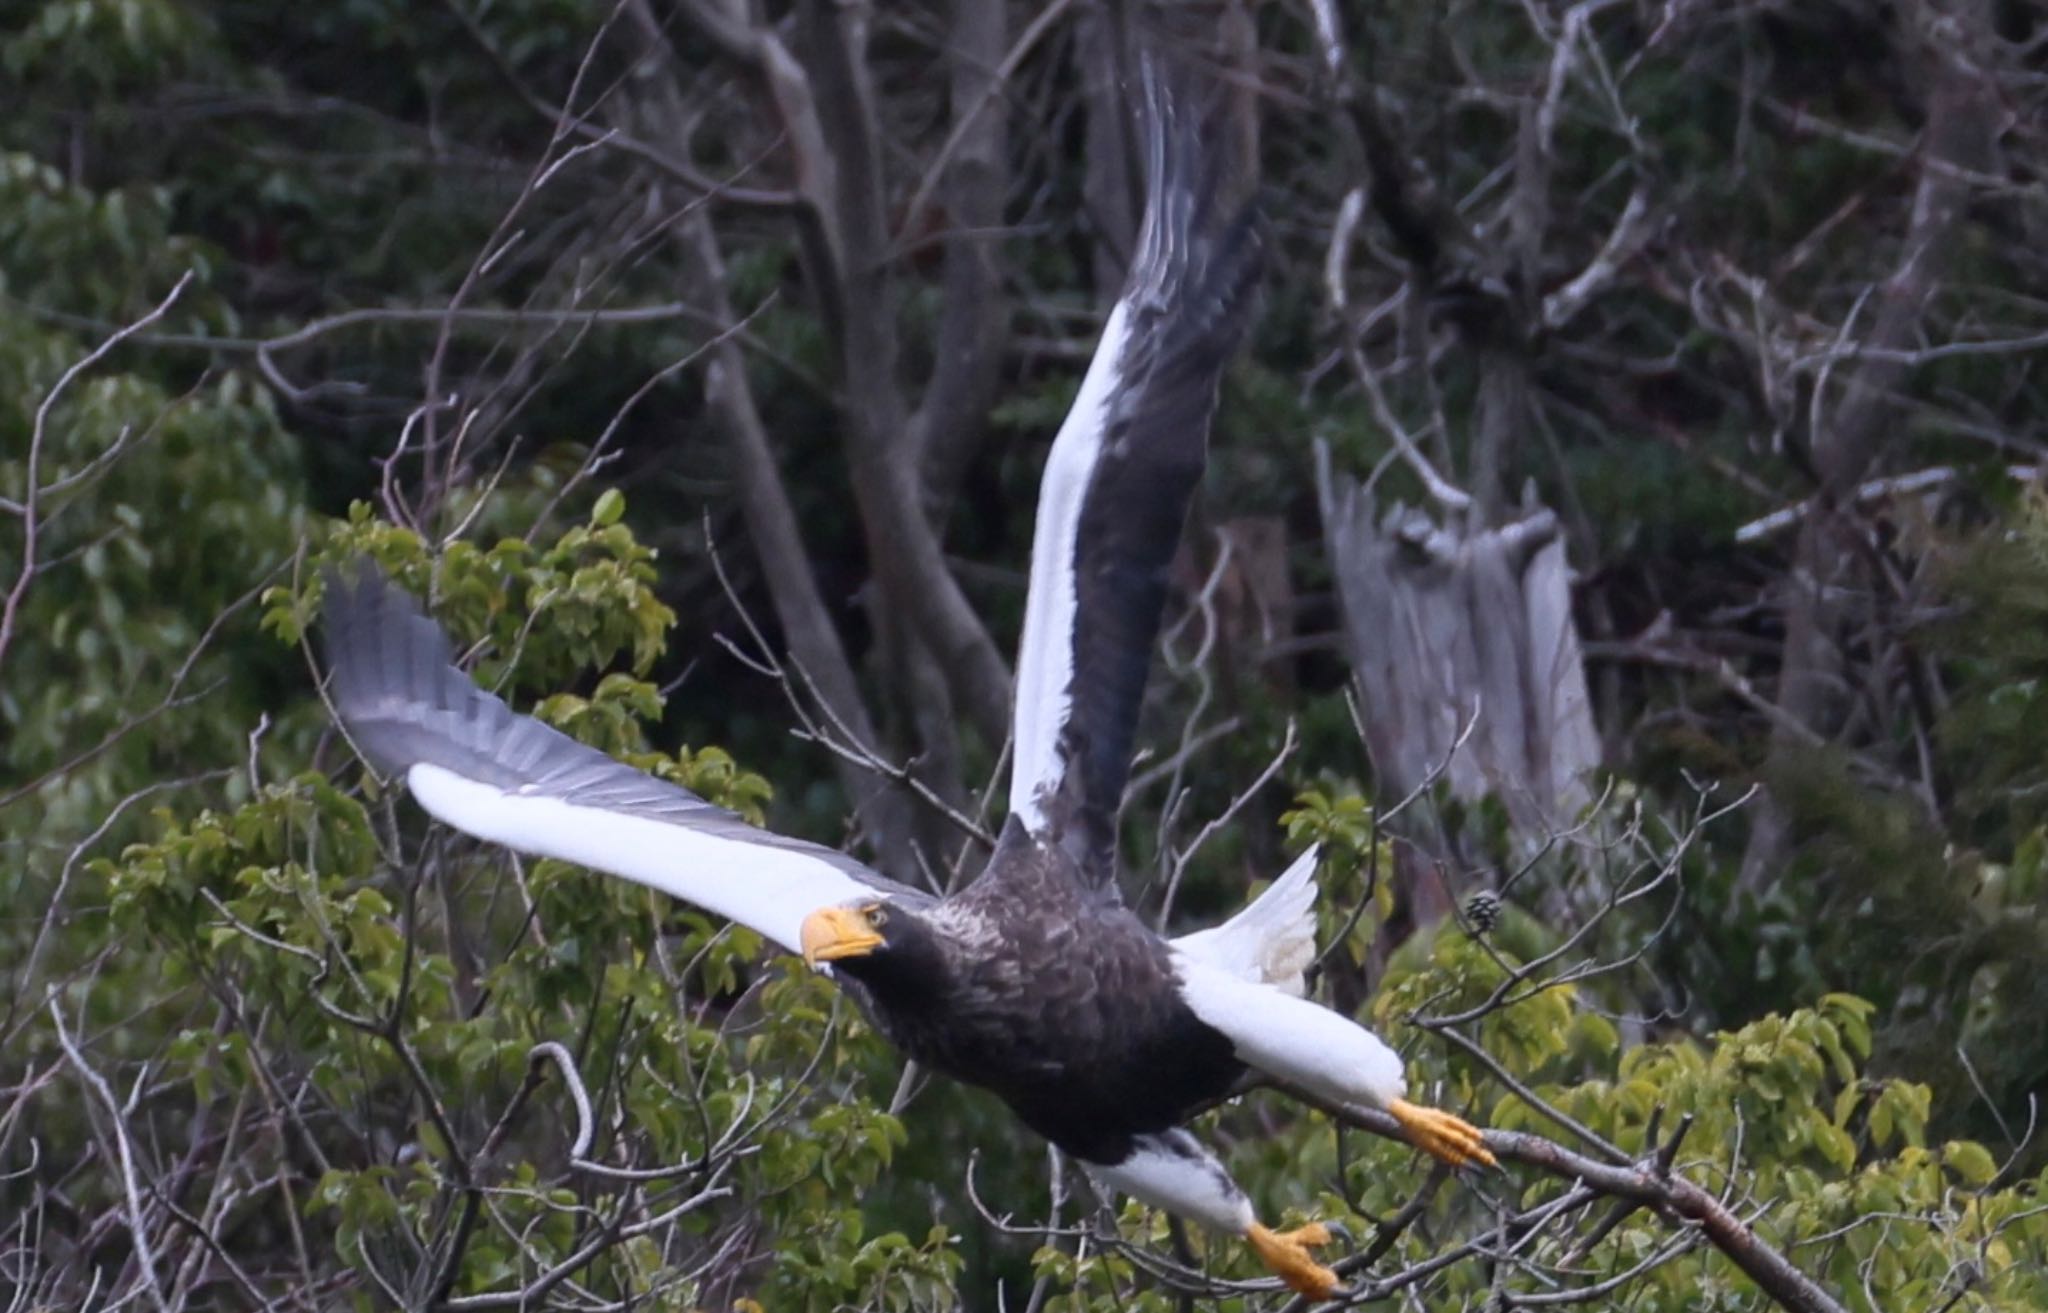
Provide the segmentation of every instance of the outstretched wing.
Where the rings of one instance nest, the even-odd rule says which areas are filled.
[[[791,951],[799,951],[803,917],[820,907],[863,898],[926,904],[932,900],[832,850],[758,829],[682,787],[650,776],[511,709],[454,665],[447,638],[407,595],[365,562],[353,575],[327,573],[324,624],[332,701],[355,744],[381,772],[404,776],[415,798],[436,818],[467,833],[532,855],[557,858],[637,881],[749,927]]]
[[[1170,567],[1194,488],[1200,479],[1220,376],[1248,324],[1259,265],[1259,244],[1250,204],[1225,212],[1223,153],[1215,130],[1157,69],[1146,69],[1144,122],[1147,207],[1127,284],[1109,318],[1072,410],[1057,435],[1042,479],[1017,680],[1011,809],[1037,836],[1066,843],[1094,878],[1108,879],[1115,818],[1129,769],[1136,718],[1152,658]]]

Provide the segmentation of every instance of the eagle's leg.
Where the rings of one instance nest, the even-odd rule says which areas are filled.
[[[1485,1146],[1480,1129],[1450,1112],[1411,1103],[1401,1097],[1388,1100],[1385,1108],[1400,1124],[1410,1141],[1419,1148],[1451,1166],[1460,1168],[1479,1163],[1492,1167],[1498,1167],[1497,1159]]]
[[[1330,1297],[1340,1282],[1335,1272],[1314,1260],[1309,1250],[1330,1241],[1330,1230],[1318,1223],[1279,1233],[1258,1223],[1249,1201],[1219,1160],[1187,1131],[1178,1129],[1136,1137],[1130,1152],[1116,1163],[1082,1161],[1096,1179],[1145,1203],[1222,1232],[1243,1237],[1272,1272],[1294,1290],[1315,1300]]]
[[[1323,1224],[1314,1223],[1285,1232],[1276,1232],[1254,1222],[1245,1233],[1246,1238],[1263,1263],[1293,1290],[1312,1299],[1327,1299],[1337,1287],[1339,1279],[1333,1270],[1316,1262],[1308,1251],[1331,1241],[1331,1232]]]

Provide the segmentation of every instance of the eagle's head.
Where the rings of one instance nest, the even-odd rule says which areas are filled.
[[[828,964],[869,986],[927,988],[936,987],[943,972],[943,951],[938,932],[913,910],[878,899],[826,906],[811,913],[801,925],[801,947],[806,963],[816,968]]]

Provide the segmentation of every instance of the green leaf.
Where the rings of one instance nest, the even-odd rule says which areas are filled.
[[[1813,1146],[1833,1165],[1846,1173],[1854,1167],[1856,1154],[1854,1141],[1846,1132],[1817,1114],[1811,1124]]]
[[[1975,1141],[1953,1141],[1944,1146],[1943,1157],[1944,1163],[1968,1184],[1979,1187],[1988,1185],[1996,1174],[1997,1166],[1989,1151]]]

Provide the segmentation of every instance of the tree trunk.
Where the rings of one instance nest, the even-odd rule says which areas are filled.
[[[1492,796],[1504,806],[1516,838],[1531,849],[1573,824],[1591,800],[1586,775],[1599,764],[1599,743],[1571,607],[1570,578],[1556,515],[1529,500],[1505,526],[1477,529],[1435,523],[1423,511],[1396,503],[1376,524],[1373,501],[1356,481],[1332,476],[1326,449],[1318,449],[1318,489],[1349,655],[1380,798],[1389,805],[1441,779],[1454,799],[1469,802]],[[1457,837],[1444,831],[1441,817],[1423,801],[1420,824],[1404,827],[1408,836],[1440,859],[1455,859]]]

